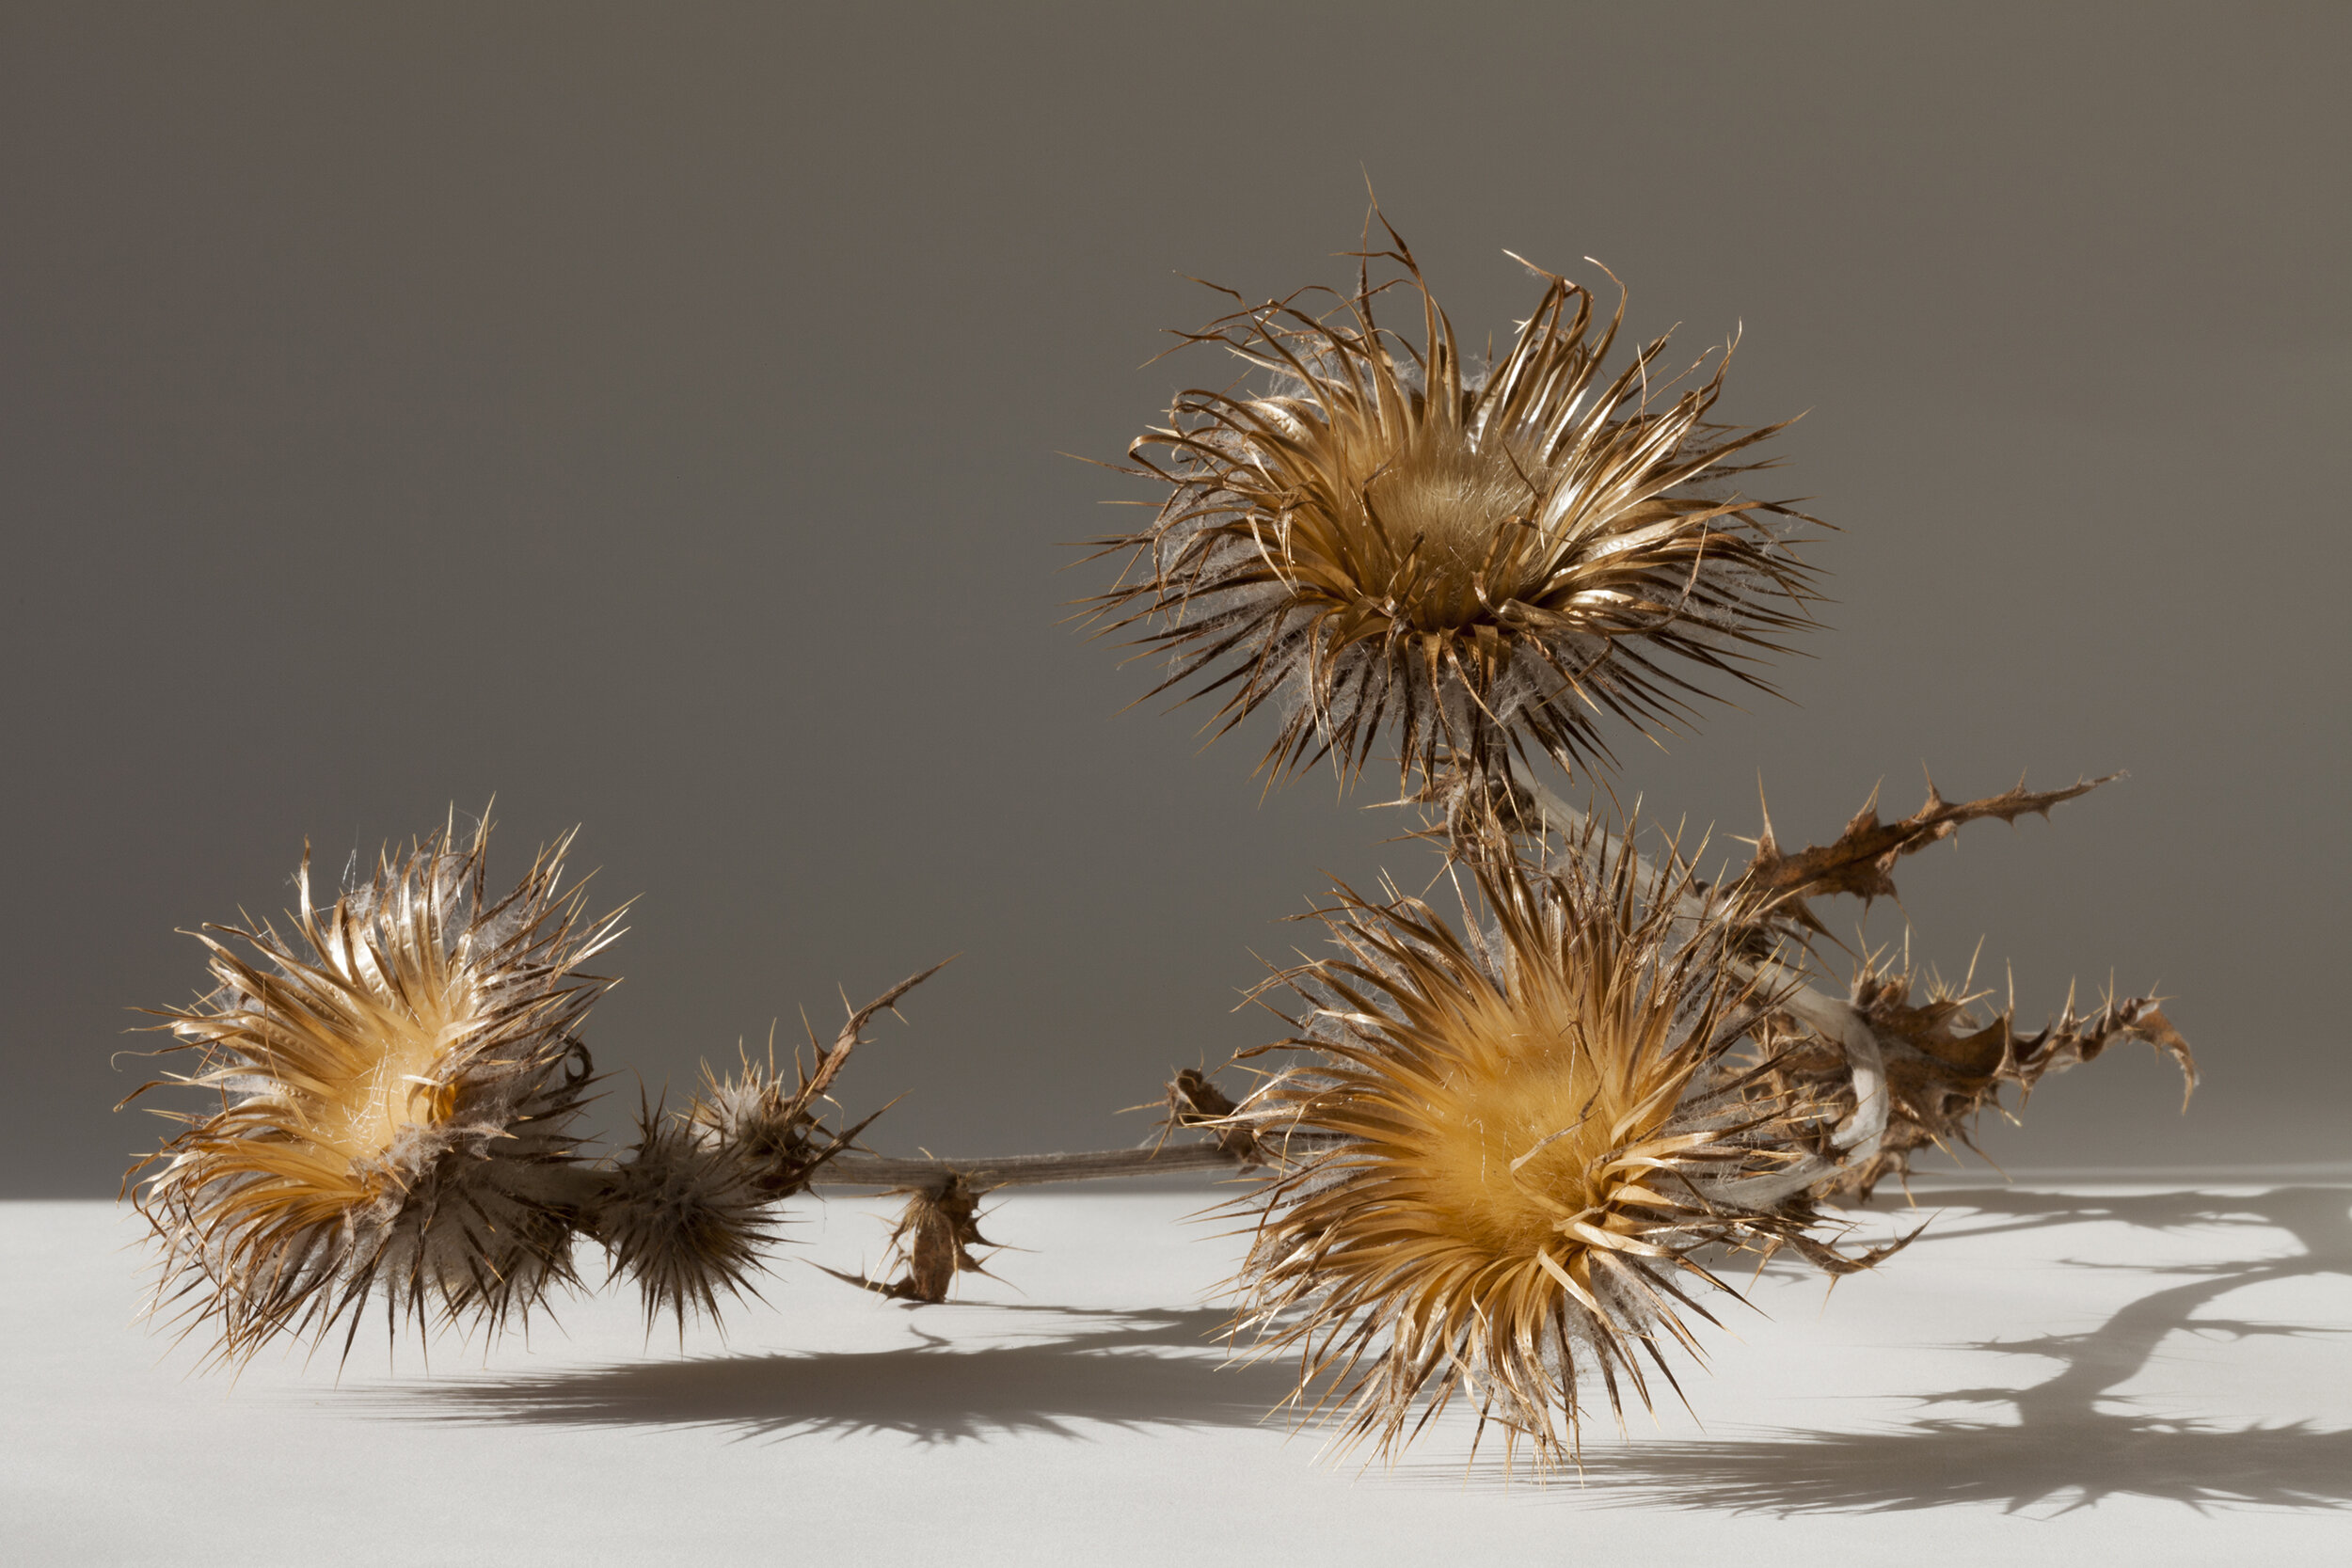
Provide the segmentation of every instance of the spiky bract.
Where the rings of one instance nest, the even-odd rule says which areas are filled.
[[[1265,1148],[1312,1150],[1270,1181],[1245,1274],[1245,1322],[1300,1356],[1300,1399],[1343,1411],[1343,1445],[1370,1436],[1391,1453],[1458,1391],[1544,1465],[1575,1451],[1581,1371],[1597,1371],[1613,1410],[1625,1381],[1646,1404],[1649,1386],[1636,1348],[1673,1382],[1660,1342],[1670,1338],[1697,1354],[1685,1315],[1713,1321],[1683,1284],[1721,1285],[1692,1255],[1705,1243],[1795,1249],[1834,1268],[1848,1265],[1805,1233],[1815,1218],[1802,1202],[1743,1208],[1738,1184],[1791,1167],[1822,1125],[1813,1106],[1767,1095],[1724,1058],[1767,1003],[1727,953],[1734,923],[1677,913],[1678,884],[1655,881],[1597,837],[1549,873],[1494,856],[1474,864],[1477,900],[1465,899],[1466,937],[1418,898],[1369,902],[1345,891],[1324,917],[1343,954],[1281,976],[1313,1005],[1297,1037],[1323,1064],[1279,1074],[1242,1106]]]
[[[759,1184],[753,1170],[732,1151],[700,1135],[692,1123],[648,1111],[642,1120],[640,1140],[628,1159],[610,1174],[592,1223],[596,1235],[612,1254],[615,1272],[632,1278],[640,1288],[648,1326],[665,1311],[675,1316],[681,1337],[689,1313],[719,1319],[721,1294],[753,1294],[749,1277],[762,1267],[758,1252],[774,1238],[767,1223],[773,1199]]]
[[[568,836],[542,851],[514,891],[494,899],[485,894],[487,821],[464,848],[448,830],[378,862],[373,879],[348,887],[326,911],[313,906],[306,847],[291,942],[269,926],[200,931],[215,989],[196,1007],[161,1013],[201,1066],[163,1081],[206,1090],[222,1107],[210,1116],[165,1113],[187,1126],[151,1159],[137,1199],[164,1251],[157,1306],[179,1303],[191,1329],[211,1323],[222,1359],[240,1361],[280,1330],[324,1334],[380,1292],[393,1317],[504,1320],[570,1275],[570,1244],[585,1189],[574,1163],[574,1121],[592,1072],[578,1029],[608,981],[579,967],[615,936],[618,914],[584,919],[581,889],[560,887]],[[240,939],[252,952],[243,958],[220,938]]]
[[[823,1119],[831,1088],[855,1049],[866,1022],[943,967],[944,963],[905,978],[862,1007],[853,1007],[830,1046],[810,1037],[814,1062],[797,1065],[788,1082],[771,1053],[764,1066],[744,1053],[739,1073],[723,1077],[706,1067],[702,1089],[681,1117],[644,1114],[638,1146],[609,1178],[594,1228],[613,1255],[615,1268],[639,1282],[649,1322],[666,1310],[676,1318],[681,1333],[690,1311],[718,1319],[721,1294],[746,1295],[763,1246],[774,1240],[771,1223],[775,1204],[806,1189],[816,1173],[852,1146],[873,1116],[843,1129]]]
[[[1099,602],[1116,627],[1157,621],[1143,641],[1173,656],[1165,690],[1203,676],[1195,695],[1231,686],[1219,715],[1228,728],[1271,699],[1289,708],[1265,761],[1278,775],[1330,753],[1345,773],[1359,769],[1391,718],[1397,721],[1401,769],[1491,766],[1507,745],[1531,746],[1573,768],[1609,754],[1595,721],[1605,713],[1654,731],[1687,720],[1707,670],[1761,687],[1750,664],[1778,648],[1773,633],[1807,624],[1808,578],[1782,538],[1793,512],[1732,491],[1731,478],[1759,465],[1733,460],[1781,427],[1740,429],[1707,423],[1730,357],[1653,386],[1662,336],[1604,384],[1599,378],[1623,317],[1623,301],[1597,339],[1591,293],[1553,274],[1508,353],[1480,373],[1465,366],[1452,328],[1402,241],[1388,230],[1402,278],[1359,287],[1325,316],[1285,300],[1232,313],[1187,339],[1218,343],[1273,378],[1261,392],[1187,389],[1129,454],[1171,490],[1148,531],[1102,543],[1135,552],[1126,578]],[[1418,293],[1424,332],[1419,348],[1375,320],[1375,296],[1397,282]]]

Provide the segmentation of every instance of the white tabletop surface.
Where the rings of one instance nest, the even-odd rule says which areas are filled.
[[[1183,1563],[1689,1562],[1907,1562],[2352,1563],[2352,1183],[2336,1180],[1998,1185],[1991,1179],[1919,1190],[1927,1234],[1879,1271],[1837,1285],[1775,1267],[1709,1340],[1712,1370],[1684,1379],[1698,1418],[1677,1408],[1592,1426],[1583,1474],[1539,1484],[1467,1455],[1471,1423],[1449,1416],[1391,1469],[1320,1458],[1321,1438],[1265,1417],[1287,1385],[1275,1367],[1226,1367],[1216,1294],[1239,1245],[1187,1219],[1215,1191],[1014,1193],[983,1227],[1013,1247],[954,1305],[915,1309],[881,1302],[800,1264],[878,1264],[890,1204],[862,1198],[802,1204],[761,1302],[731,1313],[726,1331],[644,1332],[633,1300],[615,1292],[574,1300],[525,1342],[404,1344],[389,1364],[380,1333],[348,1362],[267,1353],[232,1382],[133,1321],[142,1276],[134,1224],[106,1204],[0,1204],[0,1349],[7,1445],[0,1558],[21,1564]],[[1862,1215],[1862,1239],[1911,1219],[1893,1212]]]

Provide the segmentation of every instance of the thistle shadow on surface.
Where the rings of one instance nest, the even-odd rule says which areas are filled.
[[[2299,1425],[2233,1428],[2103,1410],[2177,1332],[2238,1338],[2331,1335],[2342,1330],[2199,1314],[2232,1291],[2265,1282],[2352,1272],[2352,1188],[2283,1187],[2247,1196],[2191,1192],[2089,1196],[2001,1189],[1939,1193],[1921,1207],[1962,1209],[1994,1223],[1930,1227],[1922,1241],[2117,1222],[2160,1230],[2227,1225],[2301,1243],[2301,1252],[2152,1269],[2187,1281],[2142,1294],[2085,1333],[1981,1342],[1967,1349],[2058,1363],[2045,1380],[1914,1395],[1921,1405],[2010,1406],[2014,1423],[1937,1418],[1873,1433],[1783,1430],[1740,1439],[1588,1445],[1581,1486],[1564,1487],[1564,1500],[1775,1514],[1900,1512],[1959,1504],[2072,1511],[2115,1497],[2154,1497],[2186,1504],[2335,1510],[2352,1504],[2352,1433]],[[962,1351],[930,1334],[921,1346],[848,1354],[724,1356],[475,1380],[387,1393],[393,1414],[413,1418],[553,1425],[715,1427],[750,1438],[898,1433],[927,1445],[1038,1433],[1079,1439],[1078,1421],[1128,1429],[1287,1425],[1274,1411],[1294,1386],[1283,1364],[1222,1366],[1217,1333],[1227,1317],[1217,1309],[1096,1312],[1043,1307],[993,1307],[990,1311],[1036,1313],[1053,1336],[1042,1342]],[[1457,1487],[1465,1479],[1454,1456],[1407,1469]],[[1480,1464],[1471,1484],[1507,1484],[1500,1468]]]
[[[1587,1449],[1584,1497],[1618,1490],[1613,1501],[1631,1506],[1784,1515],[1896,1513],[1955,1505],[1990,1505],[2012,1513],[2045,1508],[2063,1513],[2122,1497],[2166,1499],[2201,1510],[2211,1506],[2338,1510],[2352,1504],[2352,1431],[2320,1431],[2304,1424],[2234,1429],[2095,1415],[2059,1427],[2012,1426],[1934,1420],[1883,1433],[1800,1432],[1749,1440],[1684,1442],[1614,1455]]]
[[[963,1350],[930,1334],[920,1345],[866,1353],[718,1356],[496,1377],[381,1392],[382,1407],[398,1418],[564,1426],[715,1427],[750,1439],[898,1433],[927,1445],[1029,1433],[1082,1438],[1078,1421],[1127,1429],[1257,1426],[1294,1386],[1275,1366],[1224,1366],[1218,1333],[1230,1315],[1214,1308],[1125,1313],[997,1307],[990,1311],[1034,1311],[1067,1331],[1038,1343]]]
[[[2352,1272],[2352,1189],[2304,1185],[2241,1196],[2197,1192],[2089,1196],[1997,1189],[1935,1195],[1931,1207],[1962,1207],[2005,1222],[1946,1232],[1979,1236],[2083,1223],[2121,1222],[2159,1230],[2230,1225],[2301,1243],[2301,1252],[2155,1269],[2188,1280],[2135,1298],[2090,1331],[1979,1343],[1970,1350],[2058,1362],[2056,1374],[2037,1383],[1947,1390],[1914,1397],[1923,1405],[2009,1406],[2014,1423],[1936,1418],[1874,1433],[1786,1430],[1742,1439],[1647,1442],[1629,1448],[1587,1447],[1581,1501],[1782,1515],[1903,1512],[1960,1504],[2071,1512],[2121,1497],[2165,1499],[2201,1510],[2209,1506],[2333,1510],[2352,1506],[2352,1431],[2323,1431],[2307,1424],[2234,1427],[2100,1409],[2131,1399],[2112,1392],[2141,1373],[2175,1332],[2229,1338],[2320,1337],[2348,1332],[2340,1327],[2274,1323],[2200,1313],[2231,1292],[2257,1284]]]

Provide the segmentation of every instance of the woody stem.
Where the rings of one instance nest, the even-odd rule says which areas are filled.
[[[1241,1169],[1242,1156],[1215,1143],[1189,1143],[1131,1149],[997,1156],[968,1159],[905,1158],[868,1154],[842,1154],[828,1161],[810,1177],[811,1186],[850,1186],[938,1190],[957,1180],[974,1189],[1135,1178],[1190,1171]]]

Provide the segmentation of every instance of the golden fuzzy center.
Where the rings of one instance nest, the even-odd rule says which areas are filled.
[[[451,1094],[441,1070],[450,1053],[470,1038],[479,1028],[479,992],[460,970],[436,975],[404,974],[398,987],[389,984],[370,966],[362,990],[353,998],[356,1027],[338,1053],[345,1070],[324,1085],[312,1136],[320,1146],[358,1161],[387,1150],[407,1125],[436,1122],[448,1112]]]
[[[1443,439],[1419,430],[1402,443],[1350,443],[1349,480],[1336,490],[1339,531],[1354,539],[1361,564],[1359,587],[1375,596],[1394,593],[1402,618],[1417,631],[1452,631],[1492,617],[1477,592],[1482,574],[1487,600],[1500,604],[1526,588],[1522,565],[1535,542],[1529,530],[1512,525],[1538,515],[1545,475],[1540,466],[1517,467],[1502,450],[1473,450],[1452,432]]]
[[[1558,1240],[1560,1220],[1581,1212],[1600,1195],[1590,1169],[1609,1146],[1609,1132],[1624,1109],[1614,1074],[1598,1071],[1574,1018],[1517,1010],[1500,999],[1452,1024],[1457,1053],[1440,1086],[1427,1096],[1417,1152],[1418,1183],[1444,1231],[1501,1256],[1522,1256]]]

